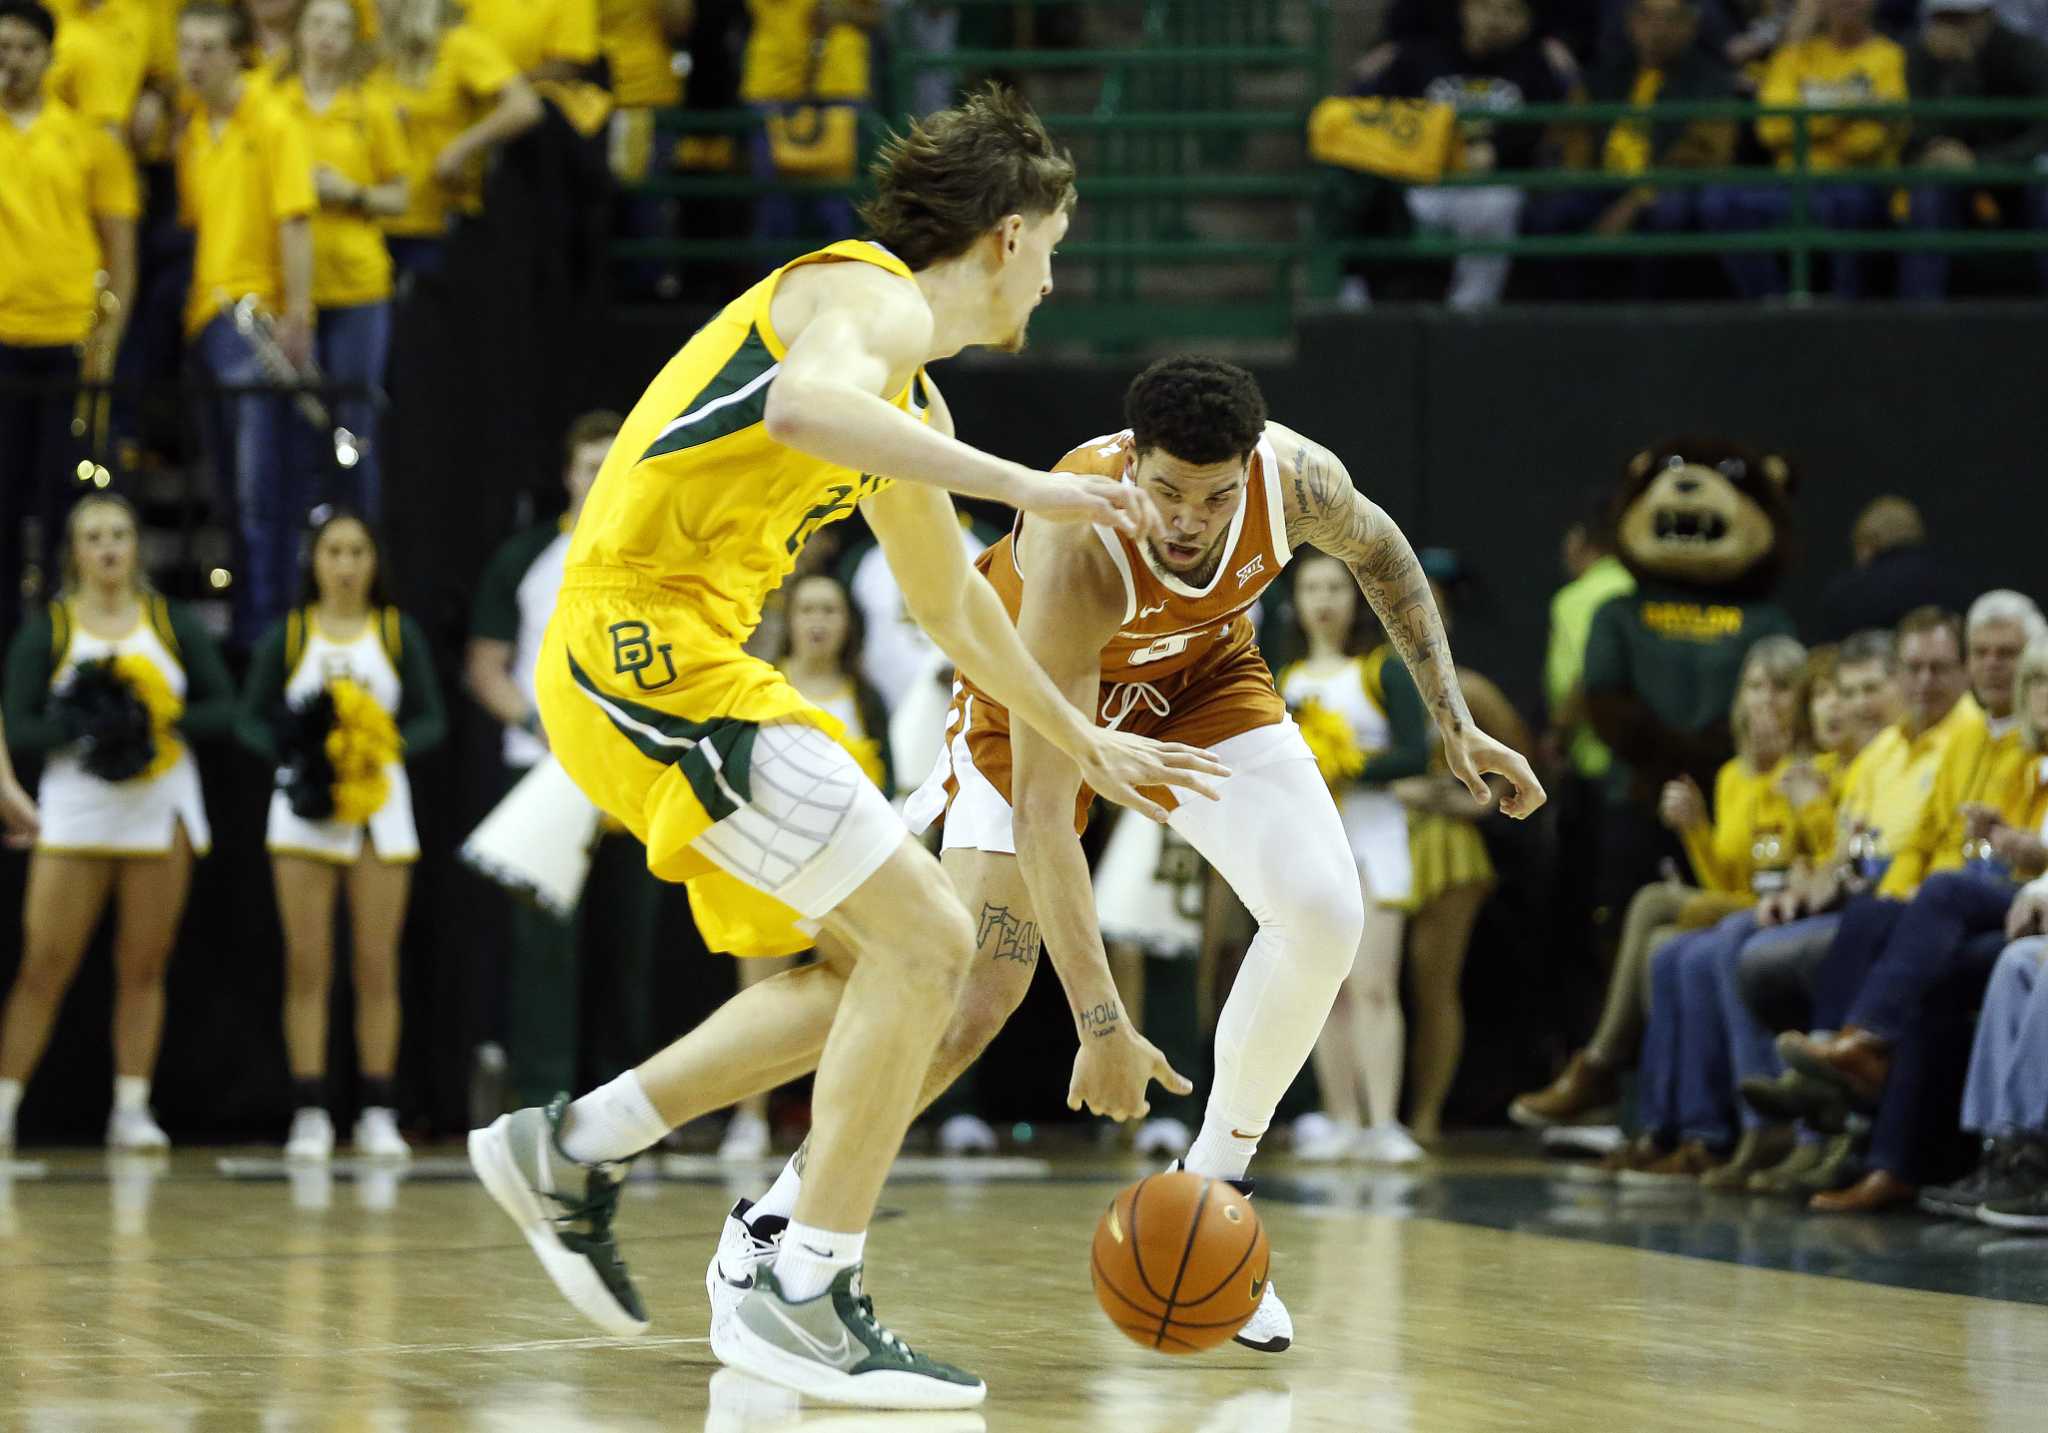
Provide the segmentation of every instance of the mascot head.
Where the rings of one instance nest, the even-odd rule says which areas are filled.
[[[1775,584],[1789,550],[1789,497],[1795,481],[1791,465],[1781,456],[1756,452],[1721,439],[1679,438],[1640,451],[1628,463],[1625,484],[1614,504],[1614,524],[1619,555],[1640,581],[1731,595],[1763,595]]]

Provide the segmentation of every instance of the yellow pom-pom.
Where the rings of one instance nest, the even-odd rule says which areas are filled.
[[[1313,697],[1299,703],[1293,714],[1305,742],[1315,757],[1319,771],[1326,783],[1334,789],[1357,778],[1364,770],[1366,758],[1358,746],[1349,721]]]
[[[385,804],[390,794],[388,767],[400,757],[400,743],[393,718],[366,689],[350,678],[340,677],[330,682],[329,691],[336,719],[324,746],[335,773],[332,791],[335,806],[334,819],[348,825],[364,824]]]
[[[151,780],[161,775],[176,763],[184,749],[173,728],[184,712],[183,702],[154,663],[140,654],[131,653],[118,656],[113,660],[114,673],[127,683],[149,712],[155,739],[155,751],[151,764],[134,779]]]

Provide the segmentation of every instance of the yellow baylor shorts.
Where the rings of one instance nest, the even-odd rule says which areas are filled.
[[[802,697],[777,670],[710,629],[678,595],[632,575],[578,573],[566,579],[544,640],[537,677],[538,706],[551,748],[566,772],[600,809],[622,822],[645,845],[653,874],[689,886],[694,916],[709,948],[744,956],[785,955],[811,946],[818,922],[871,876],[905,839],[905,826],[847,749],[843,724]]]

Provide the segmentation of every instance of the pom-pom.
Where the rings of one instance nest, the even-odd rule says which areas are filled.
[[[388,766],[399,759],[401,748],[396,727],[389,713],[359,684],[347,678],[337,678],[328,685],[336,717],[326,739],[326,750],[334,773],[333,798],[335,818],[349,825],[365,823],[384,805],[390,794]]]
[[[1358,778],[1364,770],[1366,758],[1358,746],[1349,721],[1313,697],[1300,702],[1292,714],[1305,742],[1315,757],[1319,771],[1328,786],[1334,789]]]
[[[401,746],[393,719],[357,681],[339,676],[306,702],[287,708],[279,723],[280,784],[294,813],[309,821],[337,820],[350,825],[364,824],[381,808],[390,795],[389,764],[399,759]]]
[[[129,655],[79,663],[64,688],[53,696],[53,715],[78,744],[80,763],[89,774],[111,783],[154,778],[174,764],[183,750],[172,729],[183,707],[157,668],[144,657]]]

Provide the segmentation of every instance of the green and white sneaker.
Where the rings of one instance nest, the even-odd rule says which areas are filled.
[[[529,1107],[501,1116],[488,1127],[469,1133],[469,1161],[490,1194],[521,1231],[558,1289],[577,1309],[610,1335],[636,1337],[649,1327],[644,1306],[617,1251],[612,1228],[626,1164],[583,1164],[562,1154],[557,1138],[569,1098],[563,1093],[544,1108]]]
[[[841,1272],[825,1293],[800,1303],[785,1299],[772,1267],[763,1266],[754,1272],[754,1284],[724,1326],[713,1325],[712,1352],[725,1364],[818,1401],[879,1409],[906,1410],[957,1409],[979,1406],[986,1397],[986,1384],[969,1373],[914,1352],[875,1318],[872,1301],[862,1293],[860,1265]]]

